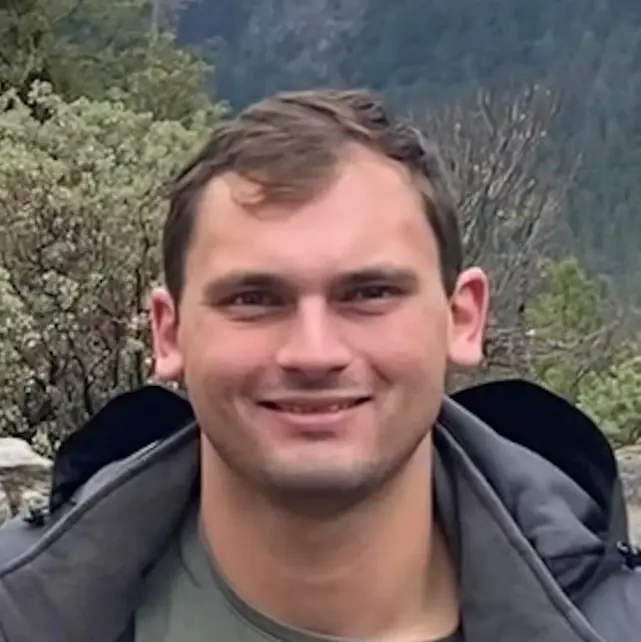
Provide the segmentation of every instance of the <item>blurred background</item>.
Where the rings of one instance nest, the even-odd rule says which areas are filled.
[[[635,0],[304,0],[0,0],[0,435],[24,439],[37,451],[48,456],[114,393],[147,382],[153,369],[147,350],[146,300],[149,287],[159,279],[158,237],[164,210],[161,198],[162,183],[202,141],[211,125],[272,91],[325,85],[369,87],[384,93],[390,104],[420,124],[439,144],[456,179],[468,262],[481,264],[492,273],[494,301],[483,369],[473,373],[452,373],[452,388],[501,377],[524,377],[542,383],[578,405],[596,419],[617,448],[641,440],[641,58],[641,5]]]

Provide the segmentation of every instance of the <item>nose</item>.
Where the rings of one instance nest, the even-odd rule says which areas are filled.
[[[277,354],[277,362],[282,369],[288,372],[313,375],[324,375],[341,372],[351,363],[352,355],[348,347],[340,338],[336,322],[324,301],[320,300],[306,301],[300,305],[284,342]]]

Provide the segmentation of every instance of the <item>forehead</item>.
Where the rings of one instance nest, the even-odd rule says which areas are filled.
[[[423,209],[421,197],[409,173],[402,165],[363,148],[351,151],[342,164],[336,178],[328,188],[315,198],[297,206],[263,203],[248,209],[242,204],[252,198],[255,187],[236,175],[226,175],[212,180],[205,190],[200,204],[191,248],[187,261],[187,276],[206,273],[208,279],[234,270],[257,270],[290,274],[299,278],[328,278],[339,272],[358,269],[368,264],[382,262],[396,262],[419,269],[438,268],[436,242]]]

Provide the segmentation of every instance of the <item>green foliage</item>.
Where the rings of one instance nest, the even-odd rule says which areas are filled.
[[[6,0],[0,3],[0,91],[15,89],[24,102],[33,82],[37,80],[49,82],[57,94],[68,100],[85,97],[101,100],[113,96],[133,110],[150,112],[158,119],[164,118],[186,122],[196,113],[205,109],[213,119],[219,115],[210,98],[211,67],[202,60],[176,45],[171,35],[152,26],[151,0],[113,0],[107,3],[100,0]]]
[[[27,89],[35,79],[47,80],[64,96],[77,97],[86,91],[91,96],[109,85],[115,76],[111,71],[116,53],[135,45],[145,35],[149,5],[148,0],[115,0],[109,3],[92,0],[5,0],[0,5],[0,88],[14,87],[20,90]]]
[[[618,314],[599,282],[582,267],[629,276],[629,290],[638,294],[639,189],[636,175],[641,139],[637,116],[641,102],[640,47],[641,13],[631,0],[616,4],[586,0],[531,2],[511,0],[496,17],[483,2],[398,0],[392,13],[383,0],[284,2],[276,14],[270,0],[111,0],[0,0],[0,433],[25,436],[47,450],[97,410],[108,395],[140,384],[149,373],[145,296],[160,272],[157,237],[163,214],[158,190],[225,109],[210,98],[212,66],[179,46],[167,29],[181,9],[198,42],[214,36],[222,67],[217,73],[218,85],[237,107],[276,89],[317,85],[364,85],[383,90],[394,101],[421,113],[430,106],[434,137],[450,151],[462,186],[463,227],[469,260],[478,260],[493,273],[497,355],[510,354],[506,367],[524,372],[585,408],[618,444],[639,436],[639,350],[623,349],[617,333]],[[581,257],[539,265],[539,258],[566,244],[568,230],[575,236],[569,250]],[[546,99],[542,119],[537,96],[550,92],[522,92],[528,86],[550,87],[552,99],[561,93],[560,117]],[[541,286],[533,300],[527,296],[543,269]],[[480,89],[477,107],[470,109],[470,88]],[[497,105],[483,97],[504,96]]]
[[[579,406],[592,417],[616,446],[621,446],[637,443],[641,438],[641,344],[637,344],[635,352],[632,356],[616,364],[603,374],[590,377],[582,388],[579,400]]]
[[[641,264],[638,240],[641,236],[641,183],[638,179],[641,154],[641,3],[637,0],[475,0],[395,0],[391,9],[389,0],[277,2],[270,0],[200,0],[183,11],[179,33],[186,42],[215,41],[221,66],[216,75],[216,87],[236,108],[277,89],[321,85],[364,86],[380,90],[404,111],[409,107],[417,114],[460,101],[478,90],[513,90],[537,84],[551,88],[561,99],[559,120],[549,129],[550,159],[565,187],[559,200],[571,239],[557,229],[555,243],[560,237],[566,251],[576,254],[592,271],[613,276],[617,291],[637,304],[641,303],[638,280]]]
[[[149,288],[159,276],[158,236],[163,215],[161,192],[163,182],[201,142],[208,128],[204,115],[187,126],[174,121],[154,119],[150,113],[137,113],[114,101],[94,101],[83,98],[67,102],[45,85],[36,85],[30,95],[30,104],[17,103],[15,93],[2,95],[0,102],[14,107],[0,112],[0,433],[24,436],[52,449],[63,435],[76,428],[114,392],[141,384],[148,374],[146,303]],[[34,105],[51,114],[44,123],[33,117]]]
[[[570,257],[557,262],[546,262],[543,267],[543,278],[540,292],[526,311],[526,319],[527,325],[550,339],[563,340],[576,340],[603,328],[605,311],[604,298],[598,283],[587,274],[584,268],[576,257]]]
[[[167,32],[151,36],[143,43],[122,53],[119,59],[120,66],[119,83],[115,83],[107,90],[106,95],[121,102],[132,110],[152,113],[156,119],[164,119],[190,123],[194,117],[199,118],[205,116],[213,121],[225,115],[228,108],[220,103],[212,103],[204,80],[212,69],[202,61],[176,46],[173,36]]]
[[[212,69],[207,63],[179,46],[162,25],[183,3],[171,0],[151,0],[0,0],[0,434],[22,435],[48,451],[95,412],[110,394],[142,384],[150,370],[145,303],[149,288],[159,276],[158,235],[162,220],[161,187],[226,110],[212,100],[208,86]]]
[[[625,340],[625,333],[620,332],[618,315],[597,281],[589,276],[575,257],[547,265],[541,291],[526,310],[526,320],[532,334],[534,349],[534,379],[574,402],[594,420],[615,445],[631,444],[641,439],[641,342]]]
[[[608,312],[607,302],[597,281],[591,279],[575,256],[556,262],[549,262],[545,265],[540,292],[525,309],[525,322],[532,340],[532,353],[533,375],[536,380],[572,401],[576,401],[585,377],[612,358],[612,349],[606,319]]]

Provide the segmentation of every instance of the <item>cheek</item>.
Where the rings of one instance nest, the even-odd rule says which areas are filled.
[[[244,386],[273,360],[273,339],[265,332],[258,332],[255,328],[231,326],[229,322],[224,322],[212,316],[208,319],[202,319],[197,323],[192,323],[190,327],[184,326],[181,338],[181,346],[184,362],[185,374],[196,386],[204,384],[208,386],[216,385],[220,390],[235,389]]]
[[[446,366],[448,335],[447,311],[441,306],[423,306],[406,307],[376,321],[367,332],[357,328],[353,330],[352,338],[358,352],[369,355],[369,361],[384,373],[388,373],[390,378],[412,378],[423,377],[427,374],[432,374],[437,377]]]

